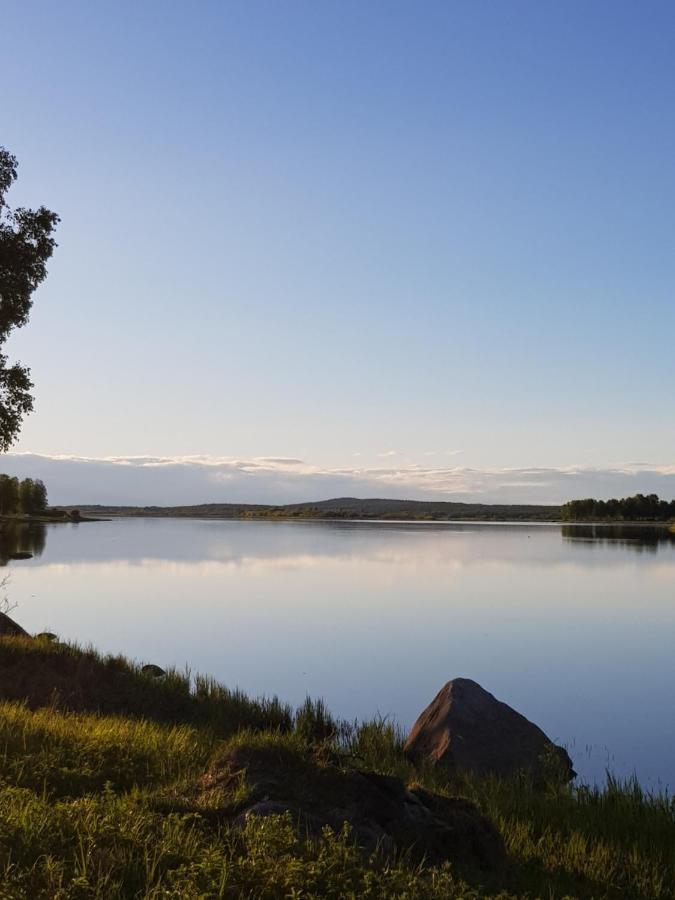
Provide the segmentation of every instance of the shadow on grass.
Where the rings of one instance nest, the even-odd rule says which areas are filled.
[[[121,656],[104,656],[91,649],[83,649],[73,645],[16,637],[3,637],[0,641],[0,699],[24,701],[31,710],[46,706],[65,710],[142,718],[161,723],[186,724],[208,728],[217,736],[227,736],[243,728],[258,730],[268,729],[289,731],[293,723],[293,710],[276,698],[251,700],[238,690],[230,690],[207,677],[197,676],[192,683],[189,673],[170,671],[161,678],[155,678]]]

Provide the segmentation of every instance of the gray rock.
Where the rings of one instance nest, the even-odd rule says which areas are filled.
[[[324,826],[331,823],[299,808],[288,800],[265,800],[253,804],[236,817],[232,824],[236,827],[243,827],[250,818],[262,818],[290,814],[291,821],[303,837],[316,838],[320,837]]]
[[[7,615],[0,612],[0,636],[12,636],[31,637],[26,631]]]
[[[537,776],[559,769],[560,778],[568,780],[574,776],[571,760],[565,749],[554,745],[540,728],[506,704],[500,701],[473,680],[458,678],[447,683],[418,718],[406,740],[405,751],[412,760],[445,767],[451,771],[467,770],[482,775],[487,774],[508,777],[525,770]]]

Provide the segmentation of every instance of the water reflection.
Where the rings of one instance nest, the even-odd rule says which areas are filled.
[[[30,554],[34,557],[40,557],[45,550],[47,530],[45,525],[38,523],[22,523],[6,522],[0,525],[0,566],[6,566],[8,562],[19,554]]]
[[[315,567],[338,560],[398,565],[484,566],[493,563],[546,568],[554,566],[604,567],[606,551],[621,549],[637,552],[667,550],[670,559],[675,548],[675,531],[656,525],[449,522],[281,521],[211,520],[139,518],[114,520],[82,525],[67,524],[5,523],[0,529],[0,566],[6,565],[17,552],[45,557],[41,565],[89,565],[95,562],[138,565],[217,564],[225,566],[282,568]]]
[[[562,538],[567,541],[585,543],[590,547],[604,545],[609,547],[626,548],[638,552],[657,552],[660,546],[675,546],[675,531],[666,526],[658,525],[626,525],[618,524],[579,524],[562,526]]]

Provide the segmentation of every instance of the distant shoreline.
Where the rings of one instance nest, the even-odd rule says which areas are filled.
[[[77,508],[82,516],[109,517],[193,518],[229,520],[356,520],[425,522],[444,521],[488,521],[556,522],[561,520],[560,507],[523,504],[484,504],[405,500],[339,498],[322,501],[280,505],[215,503],[179,506],[119,506],[93,505],[63,506],[66,512]]]
[[[522,524],[611,525],[619,526],[642,525],[672,527],[672,523],[656,520],[577,519],[573,520],[563,518],[560,506],[520,504],[481,504],[403,500],[341,498],[317,502],[280,505],[214,503],[183,506],[133,506],[81,505],[60,507],[69,512],[76,508],[84,520],[125,517],[136,518],[188,518],[192,519],[290,521],[294,520],[408,522],[467,522],[485,523],[496,522]]]
[[[96,518],[85,515],[74,517],[69,509],[64,508],[64,515],[34,514],[27,515],[21,514],[0,514],[0,524],[4,523],[21,524],[72,524],[102,521],[105,519],[100,518]]]

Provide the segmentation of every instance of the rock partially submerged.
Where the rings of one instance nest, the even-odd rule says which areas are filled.
[[[438,795],[419,788],[410,789],[398,778],[341,766],[338,759],[326,759],[309,751],[305,756],[271,747],[238,747],[217,760],[195,788],[199,799],[212,812],[220,806],[220,814],[236,826],[242,826],[252,818],[288,814],[301,836],[319,840],[326,825],[337,833],[348,823],[351,839],[366,852],[380,851],[387,854],[408,850],[415,859],[438,863],[449,860],[469,868],[489,871],[498,868],[504,860],[504,847],[499,833],[473,803],[463,798]],[[228,797],[241,796],[243,790],[247,799],[228,805]]]
[[[416,721],[405,744],[405,751],[412,760],[445,767],[451,771],[467,770],[480,775],[492,774],[505,778],[526,771],[537,776],[558,769],[561,777],[568,780],[575,776],[570,758],[564,748],[554,745],[540,728],[506,704],[500,701],[473,680],[458,678],[447,683]]]

